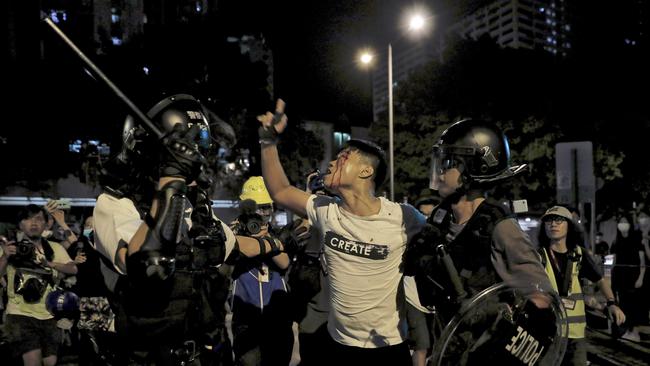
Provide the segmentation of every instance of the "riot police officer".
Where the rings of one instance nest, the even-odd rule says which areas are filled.
[[[102,270],[109,288],[113,291],[116,310],[116,329],[122,341],[118,363],[129,362],[153,364],[218,364],[232,364],[232,356],[225,328],[224,293],[228,288],[228,282],[219,271],[220,266],[235,248],[247,255],[256,255],[264,248],[270,251],[275,245],[248,238],[236,238],[230,229],[213,214],[207,191],[211,183],[206,175],[203,155],[211,146],[210,130],[201,104],[190,95],[180,94],[164,98],[146,114],[166,135],[159,141],[130,118],[125,123],[122,148],[105,171],[103,178],[104,191],[98,198],[94,213],[96,246],[103,257]]]
[[[421,303],[435,308],[446,324],[455,316],[463,304],[491,286],[501,282],[523,294],[530,302],[540,308],[548,308],[550,301],[548,295],[552,290],[539,258],[529,238],[503,207],[486,200],[486,192],[491,188],[514,176],[523,170],[524,166],[511,166],[508,140],[495,124],[481,120],[467,119],[455,123],[445,130],[433,148],[430,188],[437,191],[444,200],[432,212],[424,229],[412,240],[405,256],[405,275],[415,275]]]

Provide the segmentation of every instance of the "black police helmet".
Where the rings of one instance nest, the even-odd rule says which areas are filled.
[[[433,148],[433,153],[431,179],[431,189],[437,189],[437,176],[447,169],[458,168],[463,176],[467,178],[468,182],[485,183],[490,183],[509,178],[523,171],[526,165],[510,166],[510,150],[508,140],[499,127],[491,122],[474,119],[465,119],[455,123],[445,130]]]

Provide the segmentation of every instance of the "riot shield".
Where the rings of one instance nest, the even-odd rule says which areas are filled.
[[[566,346],[568,331],[566,313],[558,296],[549,294],[550,306],[544,309],[539,309],[519,290],[507,287],[503,282],[487,288],[468,301],[450,321],[435,344],[429,365],[437,366],[458,365],[544,365],[555,365],[561,362]]]

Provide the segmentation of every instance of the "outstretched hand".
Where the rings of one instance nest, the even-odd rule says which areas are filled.
[[[65,213],[59,207],[59,203],[55,200],[48,200],[48,201],[44,207],[48,212],[54,219],[56,222],[60,224],[65,222]]]
[[[263,141],[268,141],[275,140],[279,134],[280,134],[287,128],[288,119],[285,113],[284,114],[286,104],[282,99],[278,99],[276,103],[275,114],[269,111],[264,114],[257,117],[257,119],[262,125],[259,130],[260,140]]]

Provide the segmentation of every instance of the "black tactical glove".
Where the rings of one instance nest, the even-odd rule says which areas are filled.
[[[308,227],[300,226],[302,219],[297,219],[292,222],[284,226],[280,231],[278,238],[282,243],[284,247],[284,251],[290,256],[292,256],[305,247],[305,246],[311,237]]]
[[[271,144],[273,145],[278,143],[279,139],[279,134],[276,130],[275,127],[281,120],[284,115],[284,113],[276,111],[273,115],[272,121],[272,125],[267,127],[261,125],[258,129],[259,141],[262,144]]]
[[[202,169],[203,158],[198,149],[195,139],[199,131],[199,125],[192,126],[189,130],[183,125],[179,123],[175,125],[172,131],[163,138],[163,147],[159,171],[160,177],[175,177],[184,178],[187,184],[197,179]]]

